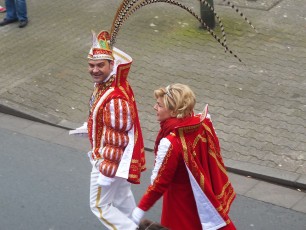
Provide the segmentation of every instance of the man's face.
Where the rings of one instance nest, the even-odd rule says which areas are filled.
[[[101,83],[109,76],[113,69],[113,65],[114,63],[113,61],[105,60],[89,60],[88,63],[89,64],[88,69],[89,72],[92,77],[94,82],[97,83]]]

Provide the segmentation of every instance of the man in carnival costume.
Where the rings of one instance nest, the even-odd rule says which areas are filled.
[[[110,49],[109,42],[110,37],[108,31],[103,31],[96,35],[93,31],[93,40],[92,47],[88,55],[89,72],[95,84],[93,93],[90,99],[90,112],[87,123],[88,129],[88,134],[92,149],[88,154],[92,167],[90,187],[90,206],[92,211],[108,229],[117,229],[134,230],[138,227],[129,217],[136,205],[131,189],[131,183],[136,184],[140,184],[140,174],[145,168],[145,161],[143,140],[139,122],[136,104],[134,98],[133,92],[127,80],[128,73],[131,66],[132,60],[130,56],[116,48]]]

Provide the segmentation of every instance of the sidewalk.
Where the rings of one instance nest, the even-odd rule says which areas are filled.
[[[306,93],[306,6],[303,0],[263,0],[251,1],[233,0],[257,28],[258,33],[254,32],[233,10],[223,4],[223,0],[215,0],[215,7],[225,26],[228,46],[244,61],[240,63],[228,53],[205,31],[199,30],[197,20],[181,9],[161,3],[145,7],[132,15],[119,32],[116,46],[131,55],[134,61],[129,77],[136,97],[147,150],[151,150],[159,127],[152,108],[154,103],[153,89],[175,82],[180,82],[190,85],[197,95],[197,112],[201,111],[207,102],[221,143],[223,156],[229,171],[262,179],[271,182],[306,190]],[[72,0],[62,1],[33,0],[28,2],[29,24],[25,29],[18,29],[16,23],[0,28],[0,67],[0,111],[70,129],[80,126],[86,119],[88,112],[88,101],[93,86],[88,73],[86,59],[91,44],[91,29],[98,31],[109,28],[119,1],[95,1],[83,0],[75,4]],[[184,3],[199,13],[199,1],[180,0]]]

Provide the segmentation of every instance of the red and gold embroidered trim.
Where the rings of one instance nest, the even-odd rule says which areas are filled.
[[[221,199],[224,195],[225,191],[228,187],[230,184],[229,180],[224,186],[222,189],[221,193],[218,195],[216,195],[217,199]]]
[[[128,102],[122,101],[122,110],[123,122],[122,126],[123,124],[122,130],[126,130],[127,128],[127,121],[128,117],[127,115],[128,111],[127,113],[128,107],[126,103]]]
[[[90,104],[92,105],[90,109],[90,114],[92,113],[96,105],[100,99],[103,95],[106,90],[110,87],[113,82],[115,78],[115,75],[112,75],[108,81],[104,83],[98,84],[95,85],[95,88],[91,96],[90,100]]]
[[[207,139],[200,134],[198,134],[194,141],[193,146],[194,149],[195,147],[198,143],[199,139],[200,140],[203,142],[207,142]]]
[[[117,70],[117,80],[116,78],[117,85],[121,90],[123,89],[123,92],[124,90],[121,85],[120,84],[122,80],[121,80],[123,73],[127,73],[126,72],[125,70],[130,68],[131,64],[125,66],[121,66],[120,70]],[[127,98],[129,98],[128,96]]]
[[[223,166],[219,161],[217,158],[215,151],[214,153],[210,148],[209,151],[208,151],[211,156],[215,159],[218,166],[223,173],[227,175],[227,174],[226,170]]]
[[[139,176],[135,174],[129,174],[129,178],[131,178],[135,179],[139,178]]]
[[[189,165],[189,161],[188,156],[187,146],[184,136],[184,130],[182,129],[177,130],[179,131],[179,135],[181,140],[182,146],[183,151],[184,159],[187,165]]]
[[[114,101],[113,99],[114,105],[114,111],[115,119],[114,117],[115,121],[115,125],[114,129],[116,130],[120,130],[120,112],[119,105],[119,101],[120,100],[116,99]]]
[[[128,95],[122,86],[119,87],[119,88],[125,96],[128,100],[129,98],[129,96]]]
[[[157,185],[160,180],[161,176],[162,175],[169,160],[169,158],[172,154],[173,150],[173,146],[171,144],[165,156],[162,164],[159,170],[159,172],[157,176],[154,181],[153,185],[149,186],[149,188],[146,193],[148,193],[150,191],[155,189],[156,185],[157,182]]]

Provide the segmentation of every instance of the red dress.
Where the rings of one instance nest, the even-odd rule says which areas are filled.
[[[164,137],[160,139],[156,153],[156,162],[152,173],[151,184],[140,201],[138,207],[145,211],[149,210],[160,197],[163,196],[163,206],[162,211],[161,224],[173,230],[179,230],[222,229],[231,230],[235,228],[228,216],[229,208],[235,196],[233,189],[228,179],[220,152],[219,143],[210,119],[206,118],[201,122],[199,116],[195,116],[184,119],[176,119],[179,121],[173,121],[172,130],[168,135],[164,133]],[[205,203],[201,203],[201,196],[206,197]]]

